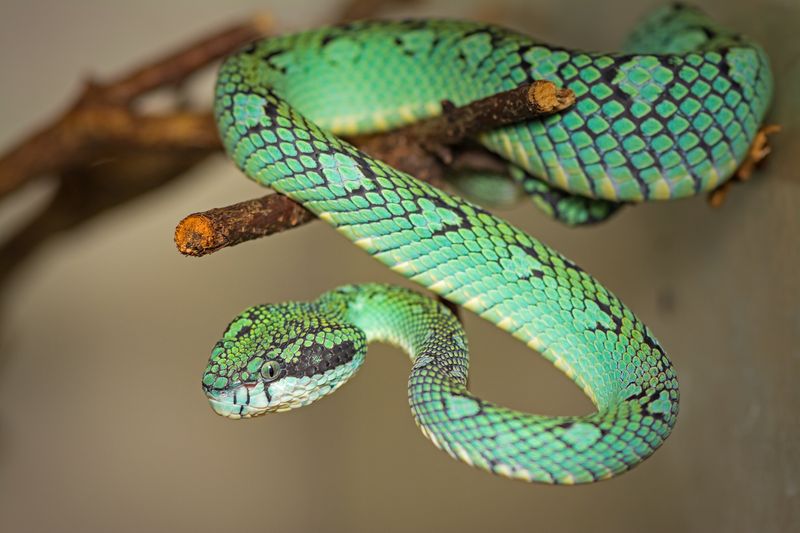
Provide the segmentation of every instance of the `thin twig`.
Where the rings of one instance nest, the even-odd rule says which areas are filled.
[[[100,91],[98,95],[103,102],[125,104],[157,88],[179,83],[205,66],[226,56],[248,42],[263,37],[268,34],[274,25],[271,17],[267,14],[257,14],[244,23],[239,23],[225,28],[206,38],[188,45],[154,62],[133,70],[117,79],[92,88]]]
[[[538,118],[569,108],[575,103],[575,96],[573,91],[567,88],[559,88],[553,82],[545,80],[534,80],[533,82],[483,98],[459,107],[448,101],[443,102],[443,111],[441,115],[407,128],[408,134],[423,144],[433,144],[453,145],[479,133],[522,121]]]

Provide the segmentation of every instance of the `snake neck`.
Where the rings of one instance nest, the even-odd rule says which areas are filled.
[[[430,357],[432,352],[452,354],[454,363],[442,368],[456,386],[466,386],[468,355],[466,338],[458,319],[441,304],[415,292],[391,285],[378,284],[344,285],[323,295],[317,303],[322,312],[354,326],[364,332],[367,342],[380,342],[389,344],[403,349],[415,364],[421,358]]]

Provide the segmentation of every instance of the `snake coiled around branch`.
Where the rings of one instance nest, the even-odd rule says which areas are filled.
[[[552,417],[519,412],[478,398],[467,391],[467,343],[457,319],[441,305],[414,292],[385,285],[345,286],[327,293],[314,302],[251,307],[234,320],[214,349],[202,382],[215,412],[235,419],[303,406],[338,388],[363,362],[367,343],[375,339],[404,347],[413,361],[408,390],[412,411],[424,434],[453,457],[495,473],[524,480],[554,483],[588,483],[626,471],[653,453],[669,435],[678,414],[678,383],[671,363],[647,327],[609,291],[570,260],[482,208],[441,191],[364,154],[337,136],[388,129],[439,113],[443,99],[458,105],[541,78],[573,89],[578,103],[566,112],[482,134],[477,141],[509,161],[515,176],[556,216],[574,222],[609,215],[617,203],[678,198],[709,190],[729,178],[744,158],[765,113],[771,94],[771,75],[764,52],[751,41],[720,27],[696,10],[675,6],[658,11],[641,24],[622,53],[590,53],[549,46],[503,28],[478,23],[447,21],[360,22],[264,40],[227,59],[220,70],[215,101],[219,130],[228,154],[248,177],[294,199],[389,268],[495,324],[547,358],[584,391],[598,409],[589,415]]]

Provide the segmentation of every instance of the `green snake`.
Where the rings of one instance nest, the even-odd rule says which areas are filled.
[[[213,349],[202,385],[215,412],[229,418],[245,418],[306,405],[338,388],[360,367],[369,341],[382,341],[402,347],[412,359],[408,401],[424,436],[456,459],[500,475],[530,481],[566,484],[600,481],[630,469],[652,454],[670,434],[678,414],[678,386],[673,366],[647,327],[609,291],[564,256],[485,210],[377,161],[336,136],[387,129],[439,113],[443,99],[460,105],[540,78],[574,90],[577,105],[563,113],[483,133],[476,140],[509,162],[511,172],[550,214],[571,223],[605,218],[621,203],[682,197],[709,190],[729,178],[745,157],[769,104],[772,80],[765,54],[757,45],[719,26],[695,9],[674,6],[659,10],[643,22],[622,53],[586,53],[545,45],[512,31],[485,24],[450,21],[359,22],[263,40],[228,58],[220,69],[214,107],[225,150],[248,177],[295,200],[391,269],[487,320],[540,353],[575,382],[596,406],[596,411],[582,416],[544,416],[507,409],[472,395],[467,388],[468,351],[465,336],[455,316],[442,305],[407,289],[375,284],[345,286],[326,293],[315,302],[253,306],[234,319]]]

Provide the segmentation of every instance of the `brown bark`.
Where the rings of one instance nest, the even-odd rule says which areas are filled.
[[[228,206],[186,216],[176,228],[175,241],[181,253],[194,256],[204,255],[225,246],[231,246],[242,242],[296,227],[312,220],[315,216],[297,203],[282,195],[273,194],[256,199],[249,200]]]
[[[0,285],[41,246],[54,236],[91,220],[99,213],[130,201],[184,175],[220,147],[214,123],[209,110],[192,111],[179,104],[171,111],[161,114],[143,114],[138,109],[139,99],[160,88],[180,88],[194,73],[255,39],[263,37],[272,25],[269,16],[259,16],[243,23],[228,27],[104,83],[89,80],[71,106],[47,125],[26,136],[0,156],[0,198],[5,197],[28,182],[48,175],[57,181],[56,193],[48,204],[0,246]],[[339,20],[368,17],[390,4],[409,0],[351,0],[343,9]]]
[[[453,162],[451,147],[481,132],[514,123],[544,116],[565,109],[574,104],[575,98],[571,90],[558,88],[551,81],[537,81],[478,100],[460,107],[444,101],[441,115],[389,132],[351,139],[357,146],[374,157],[418,178],[436,185],[440,184],[447,166]],[[207,255],[222,248],[295,227],[313,220],[313,216],[293,201],[280,195],[275,194],[257,199],[190,215],[179,222],[175,234],[175,241],[180,253],[195,256]]]

